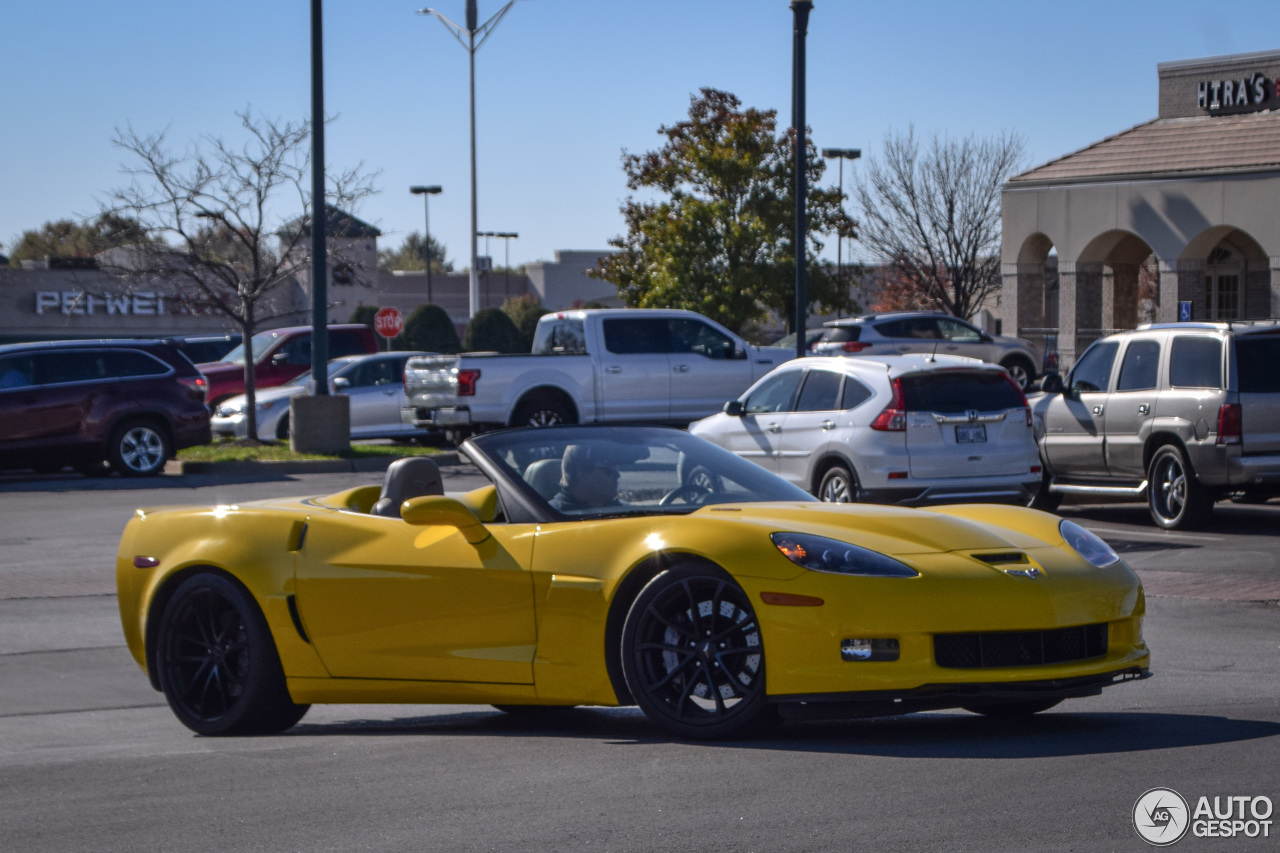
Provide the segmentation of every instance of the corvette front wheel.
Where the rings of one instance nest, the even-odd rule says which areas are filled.
[[[156,638],[156,663],[161,688],[177,718],[190,729],[202,735],[274,734],[292,727],[310,707],[293,703],[286,687],[282,668],[269,627],[253,599],[241,586],[221,575],[203,572],[184,580],[164,608]]]
[[[650,719],[677,736],[694,739],[719,738],[741,733],[759,722],[765,709],[765,661],[761,630],[747,595],[728,574],[707,565],[688,563],[671,568],[650,580],[632,605],[624,625],[622,647],[624,676],[634,699]]]

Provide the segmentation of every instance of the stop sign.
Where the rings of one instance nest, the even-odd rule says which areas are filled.
[[[399,335],[403,328],[403,320],[399,311],[393,307],[383,307],[375,314],[374,325],[377,332],[385,338],[389,339]]]

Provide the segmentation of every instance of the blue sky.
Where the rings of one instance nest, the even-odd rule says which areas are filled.
[[[858,147],[873,157],[889,129],[960,135],[1015,131],[1027,137],[1030,164],[1044,162],[1156,116],[1157,62],[1280,48],[1275,0],[1124,0],[1120,2],[862,2],[858,0],[815,0],[808,40],[808,122],[818,147]],[[729,90],[749,106],[778,109],[781,125],[790,123],[791,15],[787,0],[527,0],[516,4],[477,56],[479,229],[520,233],[509,249],[512,264],[551,258],[556,249],[600,249],[623,228],[618,208],[627,193],[619,155],[658,147],[657,127],[685,116],[690,95],[705,85]],[[51,219],[94,215],[107,190],[122,183],[122,153],[109,144],[115,128],[130,124],[141,133],[166,129],[177,147],[205,133],[237,139],[235,112],[249,106],[272,116],[300,119],[309,111],[309,4],[304,0],[222,0],[218,3],[43,0],[7,5],[0,77],[6,116],[0,134],[0,243]],[[415,15],[415,0],[329,0],[326,4],[326,109],[339,118],[326,132],[327,157],[334,168],[364,161],[382,189],[355,212],[382,229],[384,248],[423,226],[422,200],[408,193],[410,184],[441,184],[445,191],[431,200],[431,228],[458,268],[468,264],[467,54],[437,20]],[[446,16],[462,21],[464,0],[434,0]],[[482,22],[502,6],[497,0],[480,0]],[[846,189],[859,166],[845,164]]]

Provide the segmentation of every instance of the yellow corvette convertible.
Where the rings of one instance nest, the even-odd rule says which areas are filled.
[[[130,651],[183,724],[210,736],[278,732],[296,724],[311,703],[488,703],[513,713],[579,705],[638,705],[657,725],[682,738],[724,737],[777,718],[854,717],[959,707],[985,714],[1025,715],[1150,673],[1143,633],[1144,595],[1136,575],[1103,540],[1070,521],[1029,509],[979,504],[921,509],[822,503],[759,466],[683,432],[662,428],[557,427],[489,433],[471,438],[460,449],[491,482],[469,493],[444,496],[438,470],[425,458],[401,459],[389,468],[384,482],[329,495],[214,506],[139,509],[123,533],[117,560],[119,605]]]

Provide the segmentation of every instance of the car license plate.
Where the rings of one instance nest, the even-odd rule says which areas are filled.
[[[977,424],[975,425],[956,425],[956,443],[980,443],[987,442],[985,424]]]

